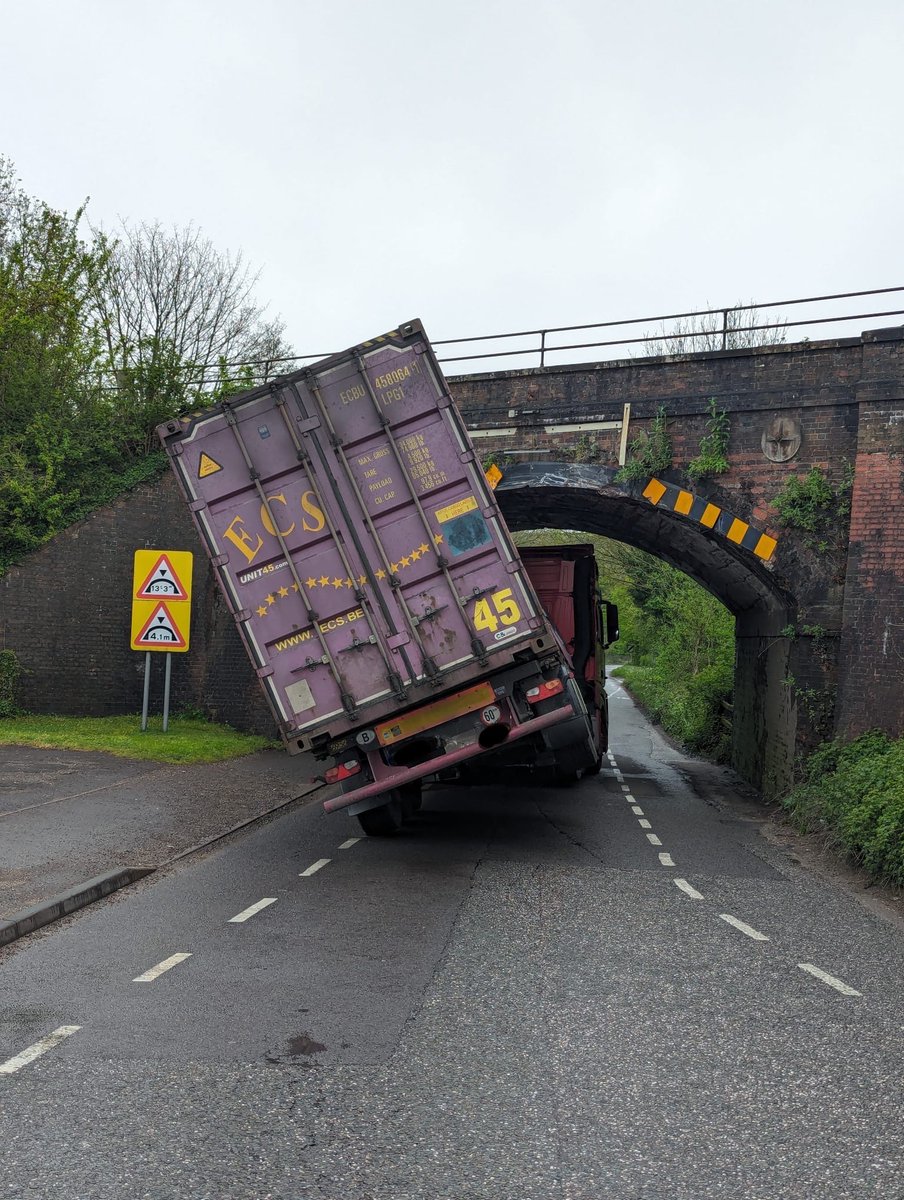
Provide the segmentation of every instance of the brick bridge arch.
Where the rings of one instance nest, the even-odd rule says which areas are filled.
[[[828,736],[852,736],[876,726],[900,736],[904,728],[904,327],[866,331],[860,337],[672,356],[499,372],[453,378],[449,383],[481,456],[503,466],[498,502],[516,528],[537,524],[591,530],[639,546],[673,563],[721,598],[737,617],[734,766],[768,795],[787,785],[795,757]],[[662,476],[627,489],[615,483],[625,406],[630,405],[628,441],[666,412],[674,462]],[[837,496],[828,519],[817,532],[781,525],[772,502],[793,477],[802,478],[818,467]],[[712,404],[729,419],[728,471],[690,485],[688,467],[699,452]]]
[[[597,534],[637,547],[670,563],[715,595],[735,615],[737,646],[734,689],[733,764],[742,775],[768,794],[779,790],[788,777],[793,762],[797,733],[796,711],[786,682],[792,642],[781,634],[793,621],[798,608],[797,598],[783,590],[763,561],[726,537],[708,536],[704,527],[646,499],[639,488],[628,488],[616,480],[617,468],[562,462],[536,462],[511,465],[495,493],[510,529],[552,528]]]

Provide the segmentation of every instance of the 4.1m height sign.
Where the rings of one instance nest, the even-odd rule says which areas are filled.
[[[186,652],[189,647],[193,554],[185,551],[136,550],[134,555],[130,646],[134,650],[175,652]]]

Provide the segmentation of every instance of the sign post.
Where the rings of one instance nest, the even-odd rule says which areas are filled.
[[[145,671],[141,730],[147,730],[152,651],[166,653],[163,710],[163,731],[168,731],[171,671],[171,653],[186,652],[189,646],[193,556],[191,552],[151,550],[144,549],[134,552],[130,646],[132,650],[145,650]]]

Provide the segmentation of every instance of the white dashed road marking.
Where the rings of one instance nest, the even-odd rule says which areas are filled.
[[[133,979],[133,982],[150,982],[155,980],[161,975],[192,956],[191,953],[179,952],[164,960],[144,973]]]
[[[644,816],[643,811],[641,807],[635,804],[632,809],[635,814],[639,816]]]
[[[673,881],[677,887],[690,897],[697,899],[703,899],[702,894],[698,891],[686,880],[682,878],[675,878]]]
[[[0,1075],[10,1075],[15,1073],[44,1054],[58,1044],[82,1028],[77,1025],[68,1025],[59,1027],[51,1033],[11,1058],[0,1064]]]
[[[748,936],[754,940],[761,941],[769,941],[769,938],[745,923],[730,915],[724,913],[719,915],[721,919]]]
[[[345,850],[350,848],[357,843],[363,839],[357,837],[353,837],[340,844],[339,849],[341,850]]]
[[[854,989],[837,978],[831,975],[812,964],[808,963],[798,963],[800,969],[814,976],[835,989],[844,995],[853,996],[861,996],[862,993]]]
[[[264,898],[239,913],[235,916],[229,919],[228,923],[243,923],[263,909],[276,902],[277,898]]]
[[[660,846],[662,845],[661,841],[658,836],[652,833],[647,833],[647,837],[651,844],[655,846]]]
[[[311,876],[328,864],[332,860],[328,859],[320,859],[300,873],[300,877]]]
[[[660,861],[663,866],[674,868],[675,864],[670,854],[663,852],[658,855]]]
[[[652,828],[650,821],[646,819],[641,817],[638,822],[641,828],[648,829]]]

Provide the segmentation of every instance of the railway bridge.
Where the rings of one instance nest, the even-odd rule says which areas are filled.
[[[904,727],[904,329],[896,326],[842,339],[497,372],[451,378],[452,391],[485,462],[495,461],[504,473],[496,493],[510,527],[582,530],[614,538],[667,560],[715,594],[735,614],[737,634],[733,735],[733,766],[768,795],[786,782],[796,753],[833,734],[852,735],[877,726],[899,735]],[[824,505],[801,513],[797,523],[782,525],[773,503],[793,478],[803,480],[815,467],[833,495]],[[672,465],[625,481],[619,464],[656,424],[665,429]],[[701,477],[693,468],[714,412],[727,414],[727,470]]]

